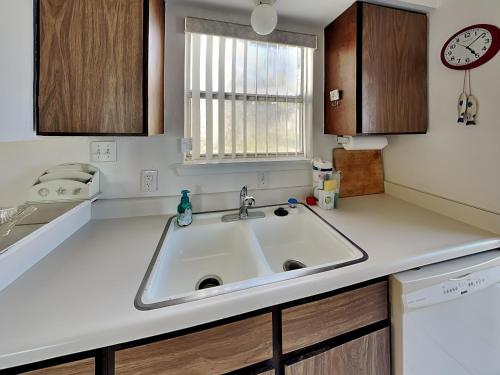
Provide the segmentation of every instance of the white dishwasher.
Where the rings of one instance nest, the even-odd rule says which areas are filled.
[[[490,251],[395,274],[390,278],[393,375],[500,375],[500,249]]]

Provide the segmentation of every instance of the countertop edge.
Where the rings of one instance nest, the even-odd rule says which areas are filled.
[[[479,238],[452,245],[425,249],[406,254],[401,254],[400,258],[391,258],[391,254],[370,254],[370,249],[363,248],[369,255],[369,259],[365,262],[348,267],[258,287],[248,290],[233,293],[187,304],[143,312],[138,312],[104,330],[96,328],[79,337],[69,337],[54,345],[41,346],[31,350],[18,351],[0,355],[0,369],[4,369],[79,352],[105,347],[121,343],[176,331],[186,328],[198,326],[205,323],[215,321],[318,294],[339,289],[348,286],[418,267],[500,248],[500,238],[494,234],[489,235],[486,233],[475,236]],[[328,221],[336,219],[326,214],[321,217]],[[340,231],[356,243],[357,239]],[[133,309],[133,299],[130,303]]]

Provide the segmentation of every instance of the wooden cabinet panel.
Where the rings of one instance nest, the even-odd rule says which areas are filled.
[[[356,90],[356,19],[357,5],[354,4],[333,22],[326,27],[324,31],[325,45],[325,59],[324,122],[325,134],[356,135]],[[330,90],[338,89],[342,90],[342,104],[339,106],[334,106],[330,99]]]
[[[389,328],[385,328],[332,349],[289,366],[285,368],[285,375],[328,375],[332,374],[339,375],[390,375],[390,339]]]
[[[351,7],[325,28],[325,123],[324,130],[326,134],[349,135],[363,134],[412,133],[426,133],[428,123],[427,64],[427,20],[426,15],[413,12],[360,2],[355,2]],[[342,100],[338,106],[334,106],[329,99],[329,92],[334,89],[342,89]]]
[[[132,0],[128,2],[107,0],[40,0],[40,67],[39,98],[39,132],[84,133],[142,133],[142,78],[143,0]]]
[[[43,135],[88,135],[92,134],[139,135],[163,133],[163,75],[164,9],[162,0],[37,0],[39,11],[38,21],[39,27],[38,113],[37,132]]]
[[[117,351],[115,356],[116,374],[123,375],[166,374],[170,375],[179,374],[185,375],[192,374],[218,374],[228,372],[272,358],[272,318],[270,313],[255,317],[167,340],[128,349]]]
[[[76,361],[60,365],[48,367],[43,369],[31,371],[24,374],[35,375],[95,375],[95,362],[94,358],[84,359],[85,360]]]
[[[428,120],[427,99],[427,19],[425,15],[402,10],[368,4],[363,4],[362,61],[362,133],[411,133],[426,132]]]
[[[161,134],[164,132],[164,54],[165,32],[165,15],[164,0],[149,0],[149,28],[148,51],[148,109],[148,135]]]
[[[309,303],[285,309],[282,313],[282,321],[283,331],[282,335],[283,352],[287,353],[328,339],[388,318],[387,291],[387,282],[384,281],[358,289]]]

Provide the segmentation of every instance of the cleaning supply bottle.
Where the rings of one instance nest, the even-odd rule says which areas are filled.
[[[181,200],[177,208],[177,224],[180,226],[189,226],[192,222],[192,206],[188,196],[189,190],[182,190],[181,193],[182,193]]]
[[[335,191],[337,184],[336,180],[325,180],[324,183],[324,190],[319,190],[319,204],[320,208],[327,210],[332,209],[336,207],[336,195]]]

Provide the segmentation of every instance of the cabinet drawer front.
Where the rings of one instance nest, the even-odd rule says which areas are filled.
[[[272,314],[265,314],[259,316],[194,333],[116,352],[115,362],[116,366],[116,374],[167,374],[171,375],[178,374],[186,375],[191,374],[218,374],[228,372],[272,358]]]
[[[331,297],[283,310],[282,315],[283,345],[283,352],[287,353],[328,339],[388,318],[387,293],[387,281],[378,283]]]
[[[95,363],[94,358],[90,358],[86,359],[49,367],[42,369],[32,371],[25,373],[31,375],[95,375]]]
[[[389,328],[385,328],[349,342],[317,355],[296,363],[285,368],[285,375],[328,375],[332,374],[341,375],[390,375],[390,351]]]

